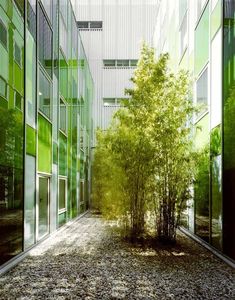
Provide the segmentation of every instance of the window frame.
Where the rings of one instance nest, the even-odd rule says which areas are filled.
[[[61,132],[65,135],[67,136],[68,128],[68,123],[67,125],[68,117],[68,109],[67,109],[68,107],[65,100],[64,99],[62,95],[60,95],[59,100],[60,100],[59,107],[59,128],[60,132]],[[61,102],[63,102],[65,109],[65,131],[64,128],[61,127]]]
[[[199,102],[198,101],[198,83],[199,81],[205,73],[206,71],[207,77],[207,84],[205,85],[207,90],[207,101],[205,107],[206,108],[201,109],[197,114],[196,112],[195,123],[196,123],[200,121],[200,119],[201,119],[208,113],[209,109],[209,90],[208,86],[209,80],[209,73],[208,75],[209,67],[207,63],[204,68],[202,70],[198,76],[198,77],[195,83],[196,99],[196,105],[204,104]]]
[[[179,37],[180,41],[179,46],[180,44],[180,60],[182,59],[184,55],[187,50],[188,46],[188,6],[187,8],[184,15],[183,15],[179,28]],[[186,38],[186,42],[184,46],[183,40],[184,42],[184,38]],[[183,34],[183,30],[185,30],[184,36]]]
[[[9,47],[8,42],[8,29],[7,25],[3,22],[2,18],[0,18],[0,22],[2,26],[6,31],[6,45],[3,43],[1,39],[0,40],[1,45],[8,51],[8,45]]]
[[[22,102],[23,98],[22,96],[15,88],[14,90],[14,107],[20,111],[22,112],[23,110],[23,100]],[[18,106],[16,102],[16,96],[19,96],[21,101],[20,102],[20,109]]]
[[[4,95],[0,93],[0,97],[4,98],[4,99],[8,100],[8,84],[6,80],[0,75],[0,80],[2,80],[5,84],[5,95]]]
[[[17,65],[22,69],[22,48],[20,48],[20,47],[16,41],[14,41],[14,60]],[[16,56],[16,48],[18,47],[20,55],[20,60],[19,62]]]
[[[65,192],[64,197],[65,195],[64,204],[65,204],[63,208],[60,208],[60,197],[58,197],[58,215],[63,213],[67,212],[67,177],[65,176],[59,175],[58,180],[58,193],[60,196],[60,180],[65,182]]]
[[[52,92],[53,94],[52,87],[52,81],[50,77],[41,64],[39,60],[38,75],[38,84],[37,101],[37,111],[45,118],[46,118],[51,124],[53,120],[52,103]],[[48,117],[40,108],[40,101],[39,97],[43,95],[40,95],[40,71],[42,74],[49,83],[50,85],[50,104],[50,116]]]

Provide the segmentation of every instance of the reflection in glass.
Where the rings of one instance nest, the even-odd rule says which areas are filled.
[[[195,230],[197,235],[209,243],[209,192],[210,188],[209,179],[209,170],[210,166],[209,159],[209,150],[207,146],[203,151],[201,151],[197,167],[197,173],[194,192],[195,200]]]
[[[60,99],[60,130],[62,130],[65,134],[67,130],[67,109],[66,105],[62,99]]]
[[[222,249],[222,196],[221,175],[221,155],[217,155],[219,156],[212,158],[212,196],[211,211],[212,216],[211,227],[212,225],[211,232],[211,237],[212,245],[216,247],[217,248]]]
[[[207,68],[203,73],[198,80],[196,85],[197,93],[197,104],[201,106],[200,112],[199,115],[200,115],[206,111],[207,111],[208,107],[207,108],[208,102],[208,91],[207,89],[208,85],[207,72]]]
[[[59,210],[65,210],[66,208],[66,180],[64,179],[59,179]]]
[[[223,130],[224,144],[223,179],[223,250],[225,254],[234,259],[235,259],[235,200],[235,140],[234,136],[235,132],[235,71],[234,67],[235,63],[235,24],[234,20],[235,12],[234,0],[226,0],[224,6],[223,39],[224,39],[223,48],[223,91],[224,99],[223,116],[224,126]]]
[[[35,164],[35,157],[28,155],[26,155],[25,164],[25,188],[27,192],[26,194],[25,192],[25,204],[24,211],[25,215],[24,236],[24,244],[25,248],[27,248],[33,245],[35,241],[35,189],[36,185],[35,178],[36,171]]]
[[[38,27],[39,35],[39,43],[38,41],[39,49],[39,58],[40,62],[45,69],[47,71],[48,75],[52,77],[52,31],[50,27],[42,9],[39,4],[39,12],[38,16],[39,22],[39,29]]]
[[[39,110],[45,114],[50,120],[51,116],[51,85],[47,78],[44,75],[40,69],[39,74],[39,94],[38,92],[39,98]]]
[[[39,206],[38,231],[38,235],[39,239],[49,232],[49,210],[48,212],[49,206],[49,179],[45,177],[39,177],[39,197],[38,202],[39,200]]]
[[[22,251],[23,232],[23,117],[21,112],[11,109],[3,109],[0,105],[0,186],[0,265]]]

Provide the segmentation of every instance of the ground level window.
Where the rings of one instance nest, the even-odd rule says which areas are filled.
[[[66,211],[66,179],[64,179],[60,178],[59,181],[59,213]]]

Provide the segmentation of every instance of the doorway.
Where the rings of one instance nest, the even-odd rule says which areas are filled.
[[[37,239],[39,240],[49,233],[49,193],[50,181],[49,177],[43,176],[39,176],[38,179],[38,202],[37,225],[38,223],[37,230]]]

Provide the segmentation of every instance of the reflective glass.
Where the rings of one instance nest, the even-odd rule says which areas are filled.
[[[34,244],[35,240],[35,199],[36,183],[35,181],[36,167],[35,157],[28,155],[26,155],[25,164],[25,188],[27,192],[26,194],[25,192],[25,209],[24,207],[25,218],[24,223],[25,221],[24,230],[24,244],[25,248],[27,248]]]
[[[38,20],[39,26],[38,30],[39,32],[39,39],[38,43],[39,47],[39,58],[40,62],[50,76],[52,76],[52,31],[50,27],[42,9],[40,5],[39,6],[39,11],[38,16],[39,22]]]
[[[39,203],[38,208],[39,212],[38,221],[38,237],[39,239],[43,237],[44,235],[48,233],[49,229],[49,179],[46,177],[39,177],[39,200],[38,198]]]
[[[49,81],[40,69],[39,71],[39,90],[38,94],[39,102],[39,110],[44,114],[50,119],[51,117],[51,85]]]
[[[0,265],[22,251],[23,231],[23,154],[23,118],[22,113],[14,109],[3,109],[0,105],[0,186]]]
[[[196,84],[197,99],[197,103],[200,107],[200,111],[198,114],[199,116],[208,110],[208,81],[207,68],[202,74],[198,80]]]
[[[61,130],[66,133],[67,129],[67,109],[66,105],[62,99],[60,99],[60,130]]]
[[[223,249],[224,253],[234,259],[235,259],[235,217],[235,142],[234,134],[235,132],[235,71],[234,69],[235,61],[235,8],[234,1],[230,0],[226,0],[224,3],[224,8],[223,37],[224,41],[223,56],[223,73],[224,77],[223,84],[224,105],[223,110],[223,120],[224,126],[223,131],[224,150],[223,173]]]
[[[59,179],[59,210],[67,209],[66,208],[66,180],[64,179]]]

